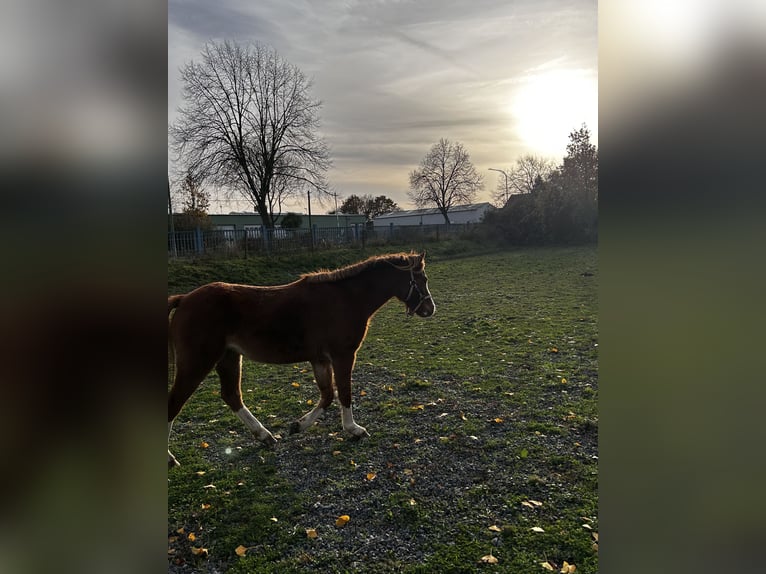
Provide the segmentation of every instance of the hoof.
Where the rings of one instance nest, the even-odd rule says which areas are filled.
[[[261,441],[265,447],[271,450],[274,450],[278,441],[277,440],[273,435],[269,434],[264,438]]]
[[[365,437],[370,437],[370,435],[365,428],[361,427],[358,428],[348,432],[351,434],[350,441],[356,441],[360,440]]]
[[[300,432],[301,432],[301,427],[299,422],[295,421],[290,425],[289,430],[289,434],[296,434]]]

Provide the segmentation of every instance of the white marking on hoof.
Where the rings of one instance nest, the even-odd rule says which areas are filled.
[[[343,429],[356,437],[370,436],[365,428],[355,423],[353,416],[352,406],[348,408],[341,406],[341,416]]]
[[[244,405],[240,410],[236,411],[237,416],[258,439],[269,446],[276,445],[277,441],[274,437],[252,414]]]
[[[325,409],[318,406],[314,407],[314,408],[292,424],[290,428],[290,432],[293,433],[301,432],[312,426],[317,419],[325,413]]]
[[[175,467],[180,466],[180,464],[174,456],[168,449],[168,469]],[[168,442],[169,444],[169,439],[172,427],[173,421],[168,421]]]

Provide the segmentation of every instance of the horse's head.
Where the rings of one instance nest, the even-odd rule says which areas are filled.
[[[409,285],[407,289],[406,295],[398,297],[406,304],[406,311],[408,316],[415,314],[422,317],[430,317],[435,313],[436,307],[432,297],[428,288],[428,279],[425,273],[425,253],[410,256],[410,264],[407,270],[409,273]]]

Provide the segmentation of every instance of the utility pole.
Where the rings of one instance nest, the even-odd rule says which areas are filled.
[[[171,241],[171,250],[173,258],[177,258],[176,236],[175,238],[174,222],[173,211],[171,198],[170,185],[168,176],[168,206],[170,223]]]
[[[313,231],[311,211],[310,196],[310,188],[307,187],[308,207],[308,218],[309,222],[310,240],[310,245],[312,252],[314,248],[314,235]]]
[[[501,169],[493,168],[487,168],[490,170],[499,172],[503,174],[505,178],[505,200],[503,204],[504,206],[507,202],[509,198],[508,181],[508,175],[506,171]]]
[[[333,194],[335,201],[335,207],[336,223],[336,227],[340,227],[339,222],[339,218],[337,200],[337,196],[338,196],[337,192],[334,192]]]

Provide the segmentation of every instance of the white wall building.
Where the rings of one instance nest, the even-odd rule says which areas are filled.
[[[373,219],[373,227],[388,227],[392,224],[396,226],[439,225],[445,224],[444,217],[437,207],[404,211],[400,211],[382,215]],[[451,223],[457,224],[474,223],[479,223],[486,211],[494,207],[489,203],[483,203],[471,204],[452,207],[448,212]]]

